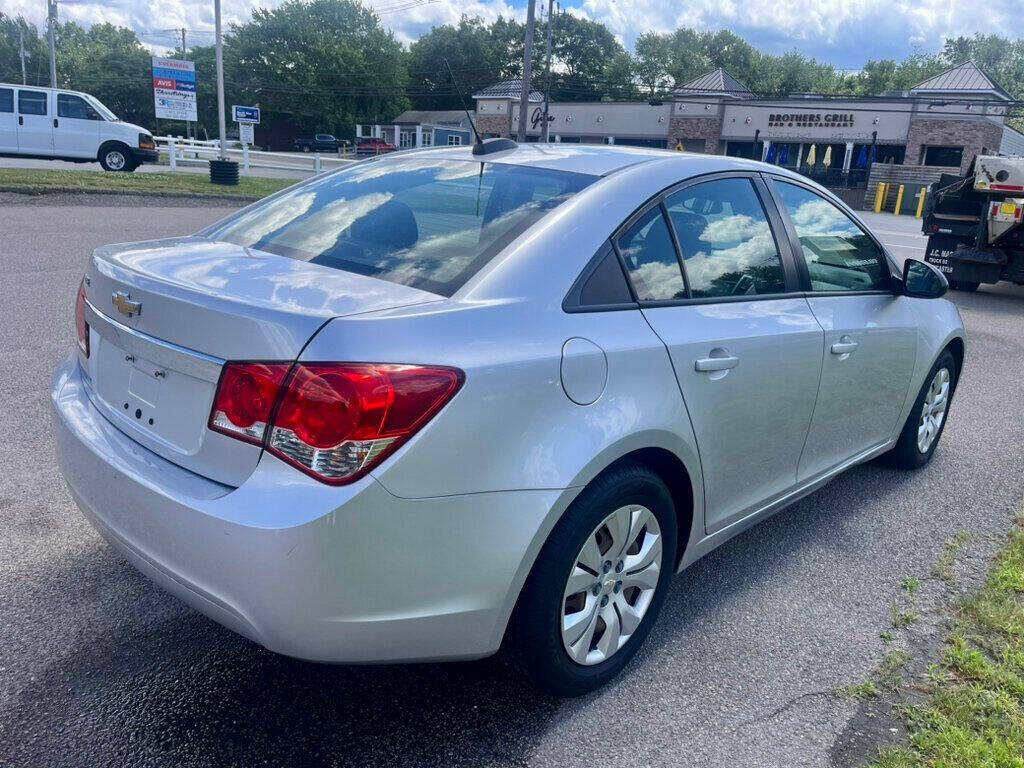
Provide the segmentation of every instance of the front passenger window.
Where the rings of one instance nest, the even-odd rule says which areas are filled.
[[[884,254],[876,243],[849,217],[829,201],[803,187],[775,180],[776,188],[788,212],[801,245],[811,284],[811,290],[816,292],[886,290],[890,288],[888,265]]]

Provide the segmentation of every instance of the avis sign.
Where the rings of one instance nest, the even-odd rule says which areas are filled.
[[[197,121],[196,85],[195,66],[191,61],[152,57],[152,66],[155,110],[155,118],[189,121]]]

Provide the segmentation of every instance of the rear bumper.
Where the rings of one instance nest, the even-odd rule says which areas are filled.
[[[134,160],[138,163],[156,163],[159,158],[158,150],[147,150],[136,148],[131,148],[131,153]]]
[[[265,454],[253,475],[238,489],[220,485],[168,462],[119,432],[91,405],[76,357],[72,356],[56,370],[52,390],[59,462],[77,505],[103,537],[149,578],[207,616],[276,652],[307,659],[330,662],[385,662],[483,657],[498,649],[514,601],[564,494],[558,491],[516,491],[410,500],[394,497],[370,476],[344,488],[326,487]]]

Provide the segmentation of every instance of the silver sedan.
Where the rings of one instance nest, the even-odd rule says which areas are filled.
[[[326,662],[381,662],[478,658],[508,647],[540,685],[559,695],[579,695],[613,678],[637,652],[659,612],[672,574],[850,467],[877,457],[909,470],[924,466],[935,452],[966,353],[963,326],[939,272],[910,259],[901,270],[856,216],[825,189],[780,168],[738,159],[616,147],[525,146],[494,140],[476,147],[416,151],[370,160],[289,188],[190,237],[102,247],[90,257],[76,302],[77,347],[55,374],[52,387],[61,467],[80,509],[112,546],[155,582],[222,624],[282,654]]]

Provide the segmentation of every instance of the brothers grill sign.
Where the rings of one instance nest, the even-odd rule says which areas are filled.
[[[773,113],[769,115],[768,127],[828,128],[848,128],[854,126],[854,113]]]

